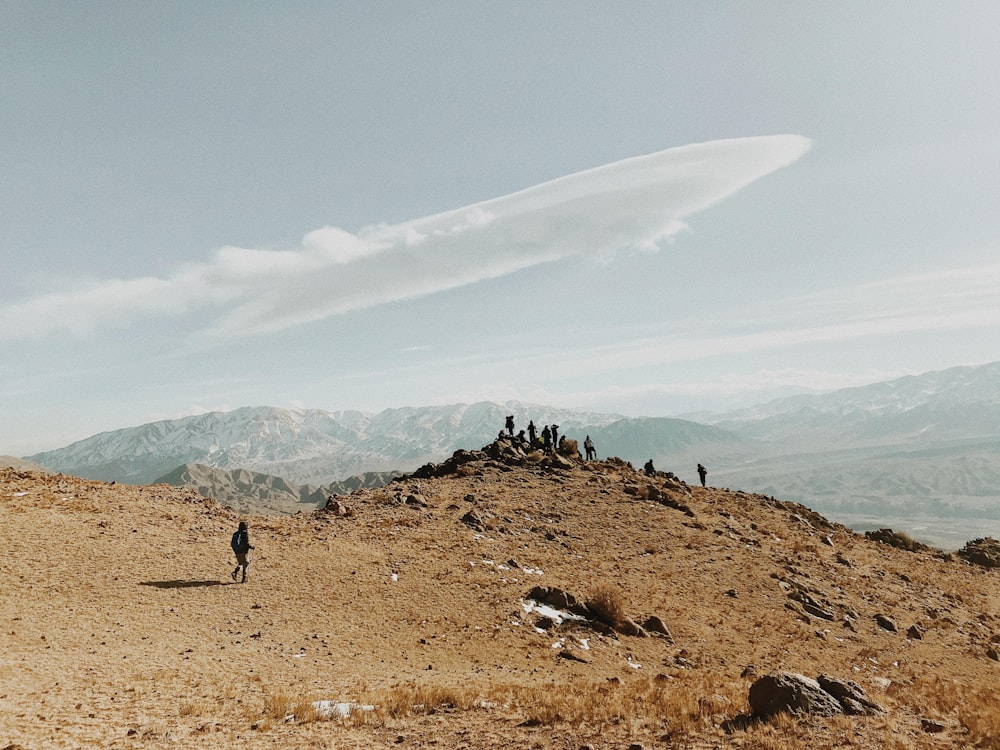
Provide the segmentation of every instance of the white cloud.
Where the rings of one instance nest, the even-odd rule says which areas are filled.
[[[392,226],[371,226],[355,235],[331,226],[307,233],[298,249],[284,250],[221,247],[207,263],[185,265],[166,277],[106,280],[82,289],[42,295],[30,301],[0,308],[0,338],[15,339],[66,329],[78,334],[129,322],[133,316],[181,315],[201,310],[216,316],[211,331],[225,335],[272,331],[386,303],[419,297],[505,275],[543,263],[579,256],[605,260],[627,249],[653,249],[686,228],[685,218],[721,201],[762,176],[796,161],[811,145],[802,136],[782,135],[717,141],[680,147],[628,159],[554,180],[503,197]]]

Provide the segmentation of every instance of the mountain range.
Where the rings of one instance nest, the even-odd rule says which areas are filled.
[[[515,402],[397,408],[380,412],[301,410],[253,407],[158,422],[99,434],[63,448],[26,457],[50,470],[96,479],[141,484],[164,482],[193,487],[235,507],[281,513],[319,504],[329,494],[340,494],[337,483],[351,480],[347,487],[365,486],[444,458],[459,449],[478,448],[494,440],[509,414],[515,417],[516,429],[558,423],[562,434],[581,442],[589,433],[601,456],[616,456],[638,464],[652,459],[658,469],[669,470],[693,484],[697,462],[709,467],[709,483],[773,495],[803,503],[858,527],[884,525],[887,519],[941,545],[956,547],[978,528],[1000,535],[1000,362],[977,366],[960,367],[817,395],[796,395],[734,412],[686,414],[684,419],[592,413]]]

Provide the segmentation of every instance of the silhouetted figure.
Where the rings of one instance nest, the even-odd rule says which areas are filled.
[[[557,446],[557,452],[562,455],[565,455],[565,448],[566,436],[560,436]]]
[[[707,469],[700,463],[697,465],[697,469],[702,487],[706,486]]]
[[[550,449],[550,444],[552,434],[548,425],[545,425],[541,433],[541,444],[544,449]]]
[[[520,430],[515,439],[518,445],[523,448],[528,447],[529,444],[525,435],[525,430]]]
[[[231,547],[236,557],[237,564],[231,575],[232,579],[235,581],[242,567],[242,577],[241,582],[246,582],[247,578],[249,563],[247,558],[248,552],[254,548],[249,541],[247,522],[241,521],[237,530],[233,535],[231,541]]]
[[[584,442],[584,446],[586,454],[586,461],[596,460],[596,450],[593,442],[589,435],[587,435]]]
[[[506,428],[509,435],[513,438],[515,426],[513,414],[506,417],[505,429]]]
[[[651,476],[655,475],[656,471],[654,467],[652,459],[649,459],[644,466],[644,470],[645,474]]]
[[[532,448],[537,447],[537,439],[536,428],[533,421],[529,421],[528,430],[529,442]]]
[[[557,445],[558,441],[558,424],[551,424],[551,435],[553,449]]]

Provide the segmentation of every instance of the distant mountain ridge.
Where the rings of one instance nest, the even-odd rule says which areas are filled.
[[[823,394],[786,397],[744,410],[699,415],[702,423],[681,419],[592,413],[513,402],[398,408],[380,412],[301,410],[249,407],[102,433],[64,448],[27,457],[50,470],[91,478],[145,484],[193,463],[223,472],[248,471],[271,479],[188,471],[190,484],[238,502],[276,503],[295,508],[302,487],[321,487],[369,472],[409,472],[426,463],[441,461],[456,450],[482,447],[496,437],[508,415],[514,414],[517,429],[559,423],[561,434],[581,441],[589,433],[600,457],[615,456],[640,463],[652,458],[657,466],[693,484],[697,462],[709,467],[709,483],[789,498],[844,520],[859,525],[892,517],[919,529],[957,520],[964,536],[980,521],[988,529],[1000,516],[1000,362],[972,367],[961,367]]]
[[[209,497],[228,507],[248,515],[291,514],[302,511],[308,512],[323,506],[329,495],[348,494],[356,489],[381,487],[399,476],[400,472],[370,472],[323,486],[293,484],[282,478],[258,473],[245,469],[226,470],[195,464],[185,464],[155,480],[153,484],[166,484],[194,489],[204,497]]]
[[[718,428],[666,418],[628,419],[619,415],[586,413],[514,402],[389,409],[375,414],[353,411],[289,410],[270,407],[247,407],[224,413],[217,412],[102,433],[57,450],[37,454],[30,459],[50,469],[88,478],[146,484],[186,464],[198,464],[224,470],[247,469],[257,473],[280,477],[293,484],[326,484],[369,472],[408,471],[429,462],[441,460],[460,448],[478,448],[493,440],[504,425],[506,415],[514,414],[518,431],[534,420],[539,432],[545,424],[560,424],[562,434],[582,440],[589,430],[602,455],[615,451],[615,443],[626,437],[635,460],[667,455],[667,448],[686,448],[693,443],[738,446],[744,441]],[[646,437],[639,442],[634,438],[638,433]]]

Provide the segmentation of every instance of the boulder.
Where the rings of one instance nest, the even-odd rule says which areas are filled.
[[[894,621],[889,617],[883,614],[876,614],[875,616],[876,624],[882,629],[893,633],[897,633],[898,629]]]
[[[642,624],[643,629],[650,633],[665,637],[668,641],[673,642],[672,635],[662,619],[656,616],[651,616],[645,620]]]
[[[833,696],[824,690],[816,680],[797,673],[780,671],[768,674],[756,680],[749,689],[749,704],[754,715],[766,719],[783,712],[798,714],[815,714],[823,716],[832,716],[844,713],[841,705]]]
[[[818,684],[823,690],[831,695],[839,702],[845,713],[852,715],[874,715],[883,711],[882,707],[869,700],[863,689],[855,682],[822,674],[817,677]]]

